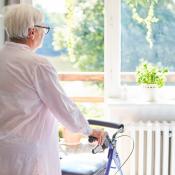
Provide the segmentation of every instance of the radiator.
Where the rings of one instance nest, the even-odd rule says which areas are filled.
[[[167,123],[169,122],[148,122],[146,123],[140,122],[138,123],[129,124],[126,128],[127,129],[129,134],[134,140],[135,144],[135,148],[132,155],[130,159],[129,168],[129,173],[126,174],[135,175],[175,175],[175,123],[173,122]]]

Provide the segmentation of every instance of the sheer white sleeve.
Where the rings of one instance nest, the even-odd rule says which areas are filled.
[[[46,62],[47,63],[40,64],[35,67],[34,78],[34,84],[36,88],[37,92],[39,96],[43,102],[50,110],[60,123],[64,125],[65,127],[74,132],[80,132],[86,135],[88,135],[91,133],[91,129],[87,121],[75,104],[66,95],[58,81],[57,73],[53,67],[50,63]]]

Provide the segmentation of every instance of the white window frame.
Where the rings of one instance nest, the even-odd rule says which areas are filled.
[[[120,96],[120,92],[121,86],[120,82],[121,62],[121,0],[105,0],[105,26],[105,34],[104,32],[105,37],[104,46],[105,46],[104,53],[105,51],[104,66],[104,70],[105,80],[104,78],[105,86],[105,98],[119,98]]]

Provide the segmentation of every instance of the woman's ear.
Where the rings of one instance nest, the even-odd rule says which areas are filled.
[[[29,28],[28,31],[28,37],[26,38],[34,40],[35,34],[35,29],[33,28]]]

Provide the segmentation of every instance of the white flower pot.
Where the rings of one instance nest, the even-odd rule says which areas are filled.
[[[159,89],[157,85],[153,84],[143,84],[141,85],[142,89],[142,96],[145,98],[143,99],[149,102],[153,102],[156,101],[158,97],[158,93]]]

